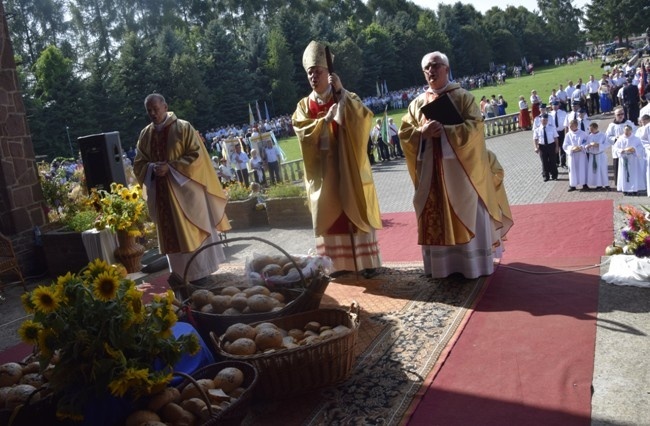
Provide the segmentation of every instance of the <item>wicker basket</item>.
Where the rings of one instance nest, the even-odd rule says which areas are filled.
[[[47,388],[41,387],[33,393],[25,404],[13,409],[0,409],[0,425],[5,426],[30,426],[38,424],[58,424],[56,417],[56,405],[52,394],[48,392]],[[38,394],[44,395],[40,400],[34,397]]]
[[[225,315],[200,312],[189,307],[189,291],[187,291],[183,309],[184,313],[180,317],[194,326],[205,341],[209,340],[211,331],[220,336],[231,325],[237,323],[249,323],[265,321],[293,314],[317,309],[330,280],[330,276],[320,273],[307,279],[291,256],[284,250],[275,244],[258,237],[239,237],[226,240],[230,243],[241,241],[254,240],[263,242],[277,249],[293,262],[300,275],[300,282],[296,284],[295,288],[280,288],[272,290],[283,293],[290,302],[282,309],[271,312],[236,315]],[[191,288],[186,279],[187,272],[192,261],[200,251],[213,245],[222,244],[222,240],[205,246],[194,254],[187,264],[183,280],[187,289]]]
[[[297,328],[302,329],[309,321],[316,321],[323,325],[344,325],[350,328],[352,332],[317,343],[284,350],[247,356],[232,355],[223,350],[223,337],[211,333],[211,340],[217,353],[223,358],[248,362],[257,368],[259,375],[259,382],[255,392],[255,396],[267,399],[275,399],[287,397],[309,390],[331,385],[349,378],[355,359],[354,352],[359,326],[359,308],[357,304],[353,304],[349,311],[338,309],[320,309],[266,321],[286,330]]]
[[[225,361],[208,365],[194,372],[190,375],[183,373],[174,373],[185,378],[177,387],[181,391],[190,383],[196,384],[196,380],[205,379],[212,379],[216,376],[218,372],[225,368],[232,367],[237,368],[243,372],[244,376],[244,381],[242,385],[246,389],[235,402],[230,405],[227,409],[220,411],[211,410],[210,419],[200,425],[203,426],[239,426],[246,416],[250,407],[251,402],[254,389],[258,382],[258,373],[255,367],[248,363],[239,361]],[[206,394],[202,393],[204,401],[210,406],[210,402]]]

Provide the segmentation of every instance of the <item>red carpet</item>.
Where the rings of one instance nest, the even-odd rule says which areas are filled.
[[[402,213],[393,213],[381,214],[383,229],[379,230],[377,235],[379,243],[382,262],[407,262],[422,261],[421,247],[417,245],[417,226],[415,212],[404,212]]]
[[[438,375],[428,378],[429,387],[408,422],[412,425],[589,425],[597,310],[599,275],[599,268],[561,274],[542,274],[597,264],[606,246],[611,243],[613,232],[613,202],[603,201],[517,206],[512,207],[515,224],[509,235],[502,264],[490,278],[488,287]],[[509,269],[514,268],[541,273],[535,274]]]

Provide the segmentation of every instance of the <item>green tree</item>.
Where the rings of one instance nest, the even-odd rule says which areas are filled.
[[[519,64],[521,57],[521,51],[516,37],[509,31],[505,29],[498,29],[492,33],[491,43],[493,54],[493,60],[498,64],[514,65]]]
[[[586,10],[584,24],[589,39],[597,43],[602,42],[609,42],[615,39],[620,43],[628,40],[630,35],[644,33],[648,25],[646,18],[650,12],[650,6],[646,0],[593,0]]]
[[[120,119],[120,129],[125,147],[133,144],[145,122],[144,100],[147,94],[154,92],[158,85],[149,78],[153,75],[152,63],[141,59],[150,57],[152,46],[134,33],[128,33],[119,52],[119,58],[113,65],[111,85],[111,98],[115,99]]]
[[[292,112],[295,108],[298,99],[296,86],[293,80],[294,76],[293,58],[282,33],[279,29],[272,29],[269,34],[268,51],[268,60],[266,65],[266,69],[271,81],[271,95],[276,114],[283,114]]]
[[[360,83],[359,90],[359,94],[363,96],[376,95],[377,89],[377,85],[383,83],[384,79],[389,82],[398,80],[399,69],[398,62],[397,51],[389,32],[383,27],[374,22],[364,29],[358,39],[357,44],[362,52],[365,78]]]
[[[214,20],[208,26],[203,43],[205,48],[202,54],[204,58],[204,70],[205,92],[202,97],[207,105],[210,114],[204,121],[207,127],[226,124],[248,122],[247,104],[254,98],[255,79],[246,63],[244,53],[238,49],[234,34],[227,32],[220,20]]]
[[[10,20],[11,39],[14,49],[26,63],[28,68],[33,66],[41,52],[49,45],[56,45],[64,38],[69,25],[65,19],[65,2],[61,0],[5,0],[5,11]]]
[[[538,4],[543,20],[546,22],[550,37],[547,38],[547,43],[550,39],[553,45],[551,46],[556,54],[551,56],[557,56],[557,53],[564,53],[578,49],[584,45],[580,31],[580,18],[582,14],[580,10],[574,7],[572,0],[538,0]]]
[[[30,128],[36,124],[32,130],[32,138],[36,152],[47,155],[51,158],[61,155],[66,156],[76,156],[77,152],[76,144],[71,144],[67,137],[68,129],[72,136],[82,136],[93,126],[89,124],[88,108],[86,93],[80,81],[73,73],[72,61],[64,56],[58,48],[49,45],[38,58],[34,67],[36,103],[36,110],[33,118],[30,122]]]
[[[340,42],[333,44],[331,49],[334,56],[333,65],[335,71],[339,76],[344,87],[352,92],[356,92],[359,85],[363,78],[363,73],[362,50],[351,40],[347,38]],[[305,74],[302,73],[303,79]]]

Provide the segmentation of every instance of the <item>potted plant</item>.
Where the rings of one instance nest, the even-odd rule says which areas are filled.
[[[70,270],[79,270],[89,262],[81,235],[82,231],[93,228],[96,216],[96,212],[86,203],[87,195],[83,181],[83,171],[77,164],[72,172],[73,161],[60,158],[50,163],[39,163],[38,169],[41,186],[46,204],[45,207],[49,222],[40,229],[43,253],[49,274],[53,277],[64,274]]]
[[[194,333],[175,338],[171,329],[177,320],[173,291],[153,296],[151,303],[143,304],[143,294],[127,276],[124,270],[100,260],[94,260],[79,274],[68,273],[49,286],[39,286],[21,297],[26,312],[34,316],[22,323],[18,333],[22,340],[35,346],[35,353],[56,409],[56,416],[61,420],[70,419],[76,421],[85,420],[85,424],[116,424],[123,421],[133,401],[164,389],[172,378],[172,368],[185,352],[194,354],[201,348]],[[100,415],[117,416],[113,419],[95,418]]]
[[[233,230],[244,229],[260,226],[264,226],[267,224],[265,211],[256,210],[257,199],[250,196],[250,191],[237,181],[224,188],[228,196],[228,202],[225,211]]]
[[[269,226],[273,227],[282,228],[308,227],[312,226],[312,217],[307,205],[306,192],[303,184],[296,185],[283,183],[269,187],[267,191],[266,210]]]
[[[137,242],[136,238],[143,235],[145,219],[148,215],[146,202],[142,197],[142,188],[137,184],[129,187],[113,182],[110,187],[110,192],[93,188],[88,201],[99,211],[95,225],[98,230],[109,228],[117,234],[118,246],[115,250],[115,258],[124,265],[129,273],[138,272],[141,268],[141,260],[146,248]]]

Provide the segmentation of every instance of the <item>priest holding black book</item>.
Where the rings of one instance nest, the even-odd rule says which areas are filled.
[[[410,103],[407,114],[403,118],[399,134],[411,178],[415,187],[414,205],[418,223],[418,243],[422,248],[425,274],[434,278],[444,278],[457,272],[471,279],[490,274],[494,271],[494,259],[500,257],[502,249],[502,238],[512,225],[512,221],[500,205],[485,143],[483,118],[472,94],[450,80],[450,69],[448,57],[440,52],[432,52],[423,57],[421,66],[429,88]]]

